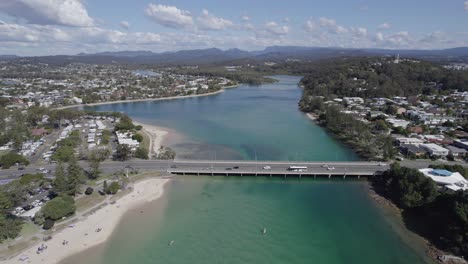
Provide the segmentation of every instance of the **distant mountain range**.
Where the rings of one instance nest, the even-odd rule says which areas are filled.
[[[82,53],[75,55],[63,55],[28,57],[20,57],[13,55],[0,55],[0,60],[12,60],[27,63],[42,63],[55,64],[82,63],[105,64],[117,63],[140,64],[171,65],[191,65],[240,63],[245,61],[260,62],[270,61],[277,62],[288,60],[312,61],[320,59],[348,56],[395,56],[398,54],[402,57],[407,57],[431,60],[459,62],[468,62],[468,47],[464,47],[439,50],[400,50],[378,49],[360,49],[313,47],[287,46],[272,46],[260,51],[246,51],[238,49],[233,49],[223,50],[215,48],[206,49],[186,50],[171,52],[156,53],[151,51],[131,51],[103,52],[91,54]]]

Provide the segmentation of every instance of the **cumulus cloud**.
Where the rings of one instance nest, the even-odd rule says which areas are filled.
[[[357,37],[366,37],[368,32],[367,33],[367,29],[362,27],[356,27],[358,28],[351,27],[351,32]]]
[[[190,12],[179,9],[174,6],[157,5],[150,3],[145,9],[145,15],[147,16],[157,23],[163,26],[178,29],[183,28],[187,28],[193,25],[193,20]]]
[[[202,15],[197,18],[198,24],[201,30],[212,30],[217,31],[226,29],[226,28],[234,26],[234,23],[229,20],[219,17],[214,16],[207,11],[208,10],[202,10]]]
[[[0,3],[0,11],[17,18],[24,19],[27,23],[43,25],[57,25],[79,27],[89,27],[94,25],[94,21],[88,14],[86,9],[81,0],[2,0]]]
[[[403,31],[384,37],[384,45],[388,47],[409,47],[412,41],[410,34],[406,31]]]
[[[130,28],[130,23],[127,21],[121,21],[119,25],[123,28],[127,30]]]
[[[241,20],[245,22],[246,22],[250,21],[250,17],[246,15],[242,15],[244,16],[241,16]]]
[[[349,30],[342,26],[337,24],[337,22],[333,19],[322,17],[319,18],[319,23],[321,27],[325,28],[328,32],[335,34],[341,34],[349,32],[347,31]]]
[[[271,22],[267,22],[264,27],[267,32],[274,35],[286,35],[289,31],[289,27],[287,26],[282,26],[276,23],[277,22],[269,21]]]
[[[464,4],[464,8],[467,12],[468,10],[468,1],[465,1]]]
[[[304,26],[304,29],[308,32],[312,32],[316,30],[317,29],[317,25],[315,21],[312,19],[308,19],[310,20],[307,20]]]
[[[392,26],[388,23],[382,23],[384,24],[380,24],[378,27],[378,29],[383,30],[390,29],[391,27]]]

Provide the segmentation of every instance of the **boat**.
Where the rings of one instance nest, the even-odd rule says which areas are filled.
[[[265,228],[263,228],[262,233],[264,236],[267,232],[267,229]]]
[[[168,243],[168,246],[170,246],[176,241],[172,240]]]

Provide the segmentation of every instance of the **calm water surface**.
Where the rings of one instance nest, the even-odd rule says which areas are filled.
[[[169,101],[124,103],[98,106],[87,108],[102,111],[124,112],[136,120],[141,122],[174,129],[183,135],[183,139],[172,144],[178,154],[178,158],[201,159],[255,159],[255,155],[260,160],[308,160],[312,161],[333,160],[341,161],[346,160],[354,160],[358,158],[351,150],[333,138],[298,110],[298,103],[302,90],[297,84],[301,78],[290,76],[275,76],[277,83],[254,86],[243,85],[234,89],[228,89],[223,93],[211,96]]]
[[[418,241],[400,237],[381,210],[377,208],[367,195],[365,183],[349,181],[320,181],[291,179],[285,180],[265,178],[178,177],[167,186],[166,193],[160,200],[129,212],[124,218],[109,243],[87,251],[63,262],[67,264],[87,263],[94,264],[207,263],[219,263],[240,264],[248,263],[263,264],[304,263],[415,264],[424,263],[424,253]],[[349,149],[334,139],[296,109],[302,91],[297,85],[298,77],[278,76],[279,82],[253,87],[244,85],[214,96],[169,101],[128,103],[92,107],[96,110],[124,112],[139,121],[172,129],[181,134],[176,141],[170,143],[178,151],[178,158],[235,159],[284,160],[356,160],[357,156]],[[267,228],[267,235],[261,232],[262,228]],[[172,246],[167,246],[171,240],[175,241]]]

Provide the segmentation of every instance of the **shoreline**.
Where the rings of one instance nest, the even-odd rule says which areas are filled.
[[[242,84],[238,84],[234,85],[223,87],[220,90],[212,92],[201,94],[187,95],[179,96],[175,96],[155,98],[136,99],[128,100],[121,100],[101,102],[85,104],[78,104],[63,106],[55,108],[55,109],[59,110],[79,107],[94,106],[114,104],[129,103],[138,102],[161,101],[170,100],[183,99],[201,97],[215,95],[222,93],[226,89],[236,88],[237,87],[241,85]]]
[[[54,264],[83,251],[106,242],[115,230],[124,214],[128,211],[143,204],[157,200],[164,194],[164,186],[170,179],[158,178],[151,178],[133,183],[133,187],[131,192],[116,200],[111,199],[96,211],[83,219],[80,219],[64,229],[52,234],[52,238],[45,242],[39,241],[34,245],[18,254],[6,260],[1,262],[6,264],[21,263],[39,263]],[[38,255],[35,248],[42,244],[48,248]],[[66,245],[61,244],[64,241],[69,241]],[[22,261],[19,259],[24,257],[28,259]],[[97,231],[98,227],[102,230]]]
[[[397,234],[401,237],[404,242],[408,244],[412,244],[410,240],[419,240],[417,241],[420,245],[420,249],[424,250],[424,257],[428,260],[432,261],[432,263],[445,263],[439,259],[444,255],[451,255],[446,252],[438,248],[432,243],[425,238],[418,234],[410,230],[404,225],[402,213],[403,210],[400,208],[392,201],[376,192],[371,182],[367,182],[367,193],[369,197],[384,215],[390,215],[390,217],[395,219],[387,219],[393,230]],[[415,251],[417,248],[411,245]],[[395,230],[399,228],[403,228],[400,230]]]
[[[169,131],[166,129],[156,126],[143,123],[136,121],[132,121],[136,125],[141,125],[146,134],[148,135],[150,139],[149,155],[150,159],[151,157],[155,157],[159,154],[159,150],[165,141],[166,137],[170,135]]]

